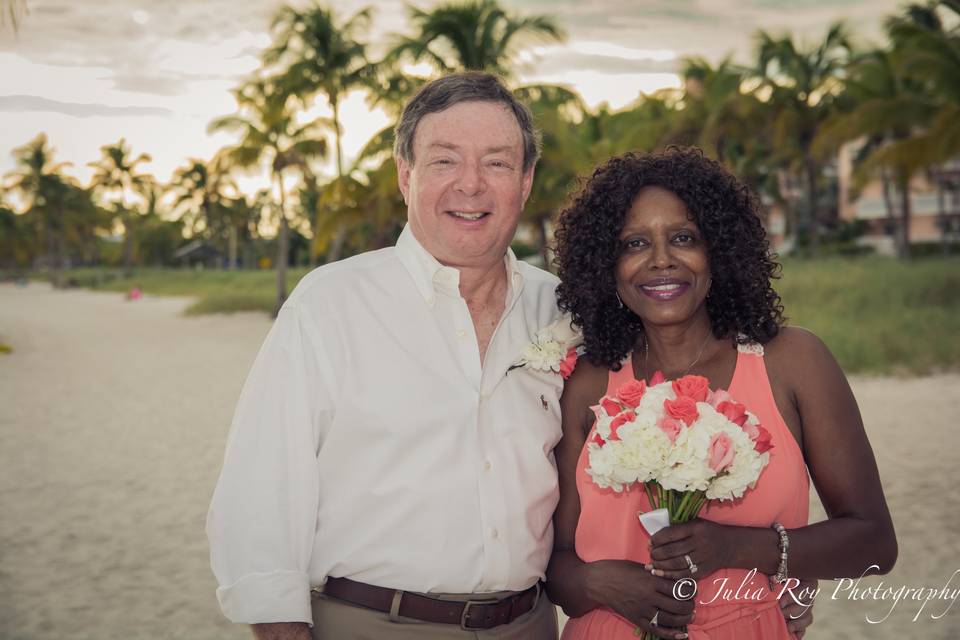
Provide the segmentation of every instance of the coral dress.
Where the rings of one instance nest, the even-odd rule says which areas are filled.
[[[774,447],[770,452],[770,459],[755,487],[738,500],[720,503],[708,502],[698,516],[722,524],[763,527],[779,522],[789,529],[805,526],[808,520],[809,479],[802,453],[777,409],[767,375],[761,345],[739,346],[735,370],[728,392],[748,408],[771,434]],[[721,569],[698,580],[695,621],[688,628],[690,640],[792,639],[778,604],[778,591],[770,591],[768,576],[739,569]],[[644,491],[636,488],[620,493],[597,487],[585,472],[589,462],[585,444],[575,470],[581,508],[575,541],[576,554],[585,562],[607,559],[623,559],[643,563],[649,562],[648,535],[638,521],[637,512],[651,510]],[[600,608],[568,621],[561,640],[635,640],[634,625],[607,608]],[[633,377],[632,361],[629,357],[620,371],[609,373],[607,395],[613,395],[619,386]]]

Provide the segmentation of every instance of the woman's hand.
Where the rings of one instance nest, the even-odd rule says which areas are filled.
[[[788,631],[795,634],[798,640],[802,639],[808,626],[813,623],[813,608],[815,595],[818,591],[819,584],[818,580],[800,580],[799,584],[794,588],[790,594],[780,594],[780,607],[786,621]]]
[[[641,564],[623,560],[604,560],[590,563],[587,578],[587,589],[591,599],[608,607],[644,631],[658,635],[662,638],[682,640],[688,636],[680,629],[693,619],[694,600],[677,600],[673,594],[675,581],[652,575]],[[655,615],[657,619],[657,625],[650,624]]]
[[[718,569],[735,567],[735,559],[738,542],[735,533],[737,527],[719,524],[698,518],[687,523],[672,525],[661,530],[651,538],[651,555],[652,563],[644,566],[656,576],[674,580],[693,577],[698,578],[708,575]]]

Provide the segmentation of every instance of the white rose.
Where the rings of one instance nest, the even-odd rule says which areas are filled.
[[[563,314],[543,330],[550,338],[564,345],[567,349],[582,340],[582,336],[572,325],[570,314]]]

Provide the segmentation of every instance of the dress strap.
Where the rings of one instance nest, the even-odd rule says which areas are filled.
[[[737,352],[750,355],[756,355],[762,357],[764,356],[764,349],[762,344],[752,341],[747,341],[747,336],[739,333],[737,343]]]

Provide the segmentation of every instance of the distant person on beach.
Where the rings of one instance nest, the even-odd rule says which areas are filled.
[[[303,278],[286,302],[257,357],[239,399],[206,525],[221,609],[231,621],[251,624],[258,639],[447,639],[556,640],[556,611],[545,595],[543,583],[553,541],[552,517],[559,497],[553,448],[560,439],[561,375],[515,364],[537,333],[558,319],[555,276],[517,260],[509,246],[532,184],[539,147],[530,112],[491,74],[467,71],[430,82],[407,104],[396,129],[395,153],[400,189],[408,209],[408,221],[395,247],[369,252],[315,270]]]

